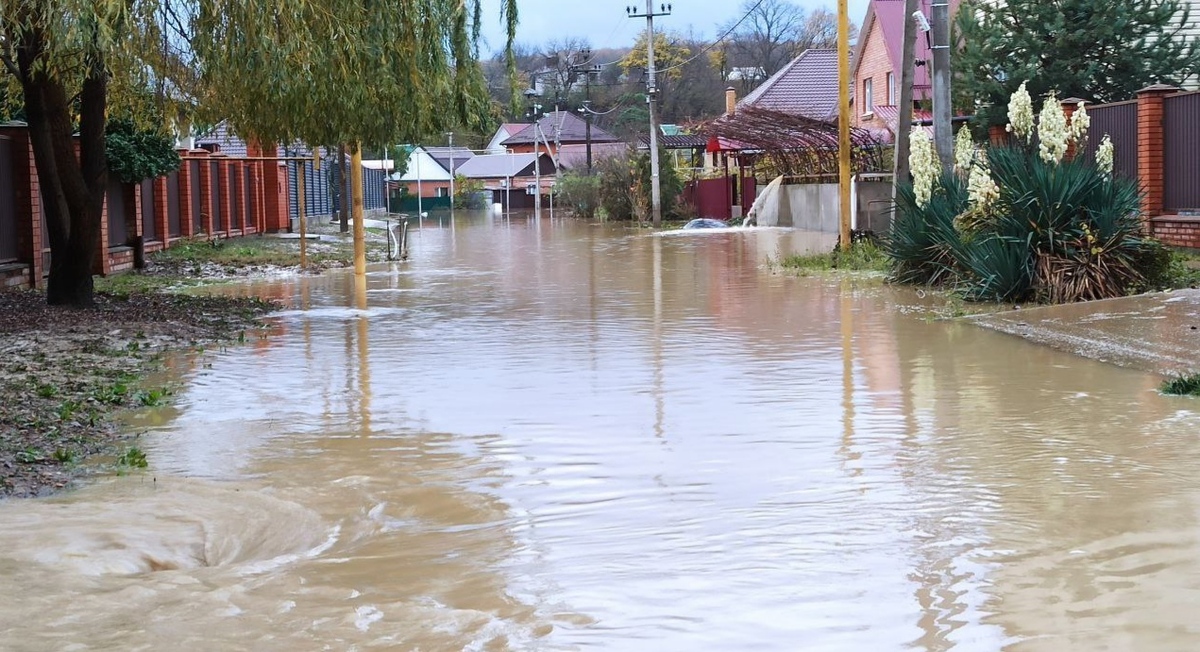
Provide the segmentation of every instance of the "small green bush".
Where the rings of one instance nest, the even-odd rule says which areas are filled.
[[[594,218],[600,205],[600,194],[601,182],[599,176],[575,173],[567,173],[562,178],[559,184],[559,195],[561,203],[567,206],[579,217],[590,219]]]
[[[1200,374],[1193,374],[1180,376],[1164,381],[1159,390],[1164,394],[1173,395],[1200,396]]]
[[[137,183],[143,180],[162,176],[180,168],[182,159],[174,148],[174,140],[164,133],[140,128],[131,120],[126,118],[109,119],[106,126],[105,141],[107,163],[110,171],[124,183]]]

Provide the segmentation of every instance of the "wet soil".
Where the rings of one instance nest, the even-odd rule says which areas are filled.
[[[161,404],[169,400],[170,388],[142,386],[146,374],[158,368],[163,352],[241,339],[260,316],[276,308],[275,304],[257,299],[169,294],[98,295],[94,309],[80,310],[48,306],[40,291],[0,292],[0,432],[0,497],[42,496],[67,486],[87,472],[105,468],[88,462],[102,455],[114,455],[129,445],[130,434],[117,427],[113,418],[119,410]],[[136,464],[136,454],[123,458]]]

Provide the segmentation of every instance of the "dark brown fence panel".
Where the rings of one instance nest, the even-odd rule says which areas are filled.
[[[126,205],[123,186],[115,176],[110,178],[108,182],[107,195],[108,242],[108,247],[119,246],[127,244],[128,236],[126,225]]]
[[[1200,158],[1197,154],[1200,150],[1200,93],[1188,93],[1165,97],[1164,103],[1164,208],[1167,214],[1200,210]]]
[[[139,189],[141,196],[141,213],[143,240],[147,242],[155,241],[159,241],[155,212],[153,186],[154,182],[151,178],[141,182]]]
[[[202,211],[202,190],[200,180],[201,162],[194,160],[189,162],[190,195],[191,213],[193,217],[193,233],[200,233],[204,232],[204,225]]]
[[[212,220],[214,232],[220,232],[225,231],[221,203],[220,192],[223,180],[221,177],[221,166],[216,162],[210,162],[210,174],[211,184],[210,201],[212,208]]]
[[[229,183],[229,194],[231,203],[230,230],[236,230],[242,228],[244,216],[243,192],[244,188],[242,168],[240,164],[236,163],[230,166]]]
[[[1137,102],[1130,101],[1092,107],[1087,109],[1091,122],[1086,145],[1080,155],[1085,157],[1089,161],[1094,161],[1095,154],[1102,139],[1107,134],[1113,143],[1114,153],[1114,161],[1113,172],[1115,177],[1137,181],[1138,140],[1137,127]]]
[[[10,139],[0,137],[0,263],[10,262],[19,258],[19,251],[17,239],[16,202],[15,188],[13,180],[14,174],[14,168],[12,158],[12,144]]]
[[[180,195],[179,190],[179,172],[175,171],[167,174],[167,184],[168,234],[169,238],[178,238],[182,235],[181,220]]]
[[[253,164],[247,164],[245,171],[245,177],[244,190],[246,199],[245,203],[247,212],[247,227],[253,226],[257,226],[257,202],[255,180],[253,173]],[[260,177],[259,183],[262,183]]]

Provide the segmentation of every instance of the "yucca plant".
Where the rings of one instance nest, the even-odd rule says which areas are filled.
[[[918,202],[911,183],[900,184],[897,190],[893,224],[887,236],[881,239],[881,248],[893,261],[893,278],[901,282],[937,285],[953,280],[958,262],[954,252],[961,244],[961,237],[955,226],[955,218],[965,211],[967,206],[967,196],[965,184],[956,175],[943,175],[925,206]]]

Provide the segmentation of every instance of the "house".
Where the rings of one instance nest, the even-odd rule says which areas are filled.
[[[898,124],[901,61],[905,24],[910,18],[905,15],[905,0],[870,0],[851,64],[851,74],[853,81],[852,119],[854,126],[871,131],[884,142],[893,141]],[[919,33],[915,43],[913,97],[914,103],[931,101],[931,67],[932,57],[928,35]],[[931,10],[931,0],[919,0],[920,11],[928,16]],[[928,111],[914,110],[914,121],[927,120],[931,117]],[[950,0],[951,17],[957,10],[960,0]]]
[[[622,140],[593,124],[590,130],[590,139],[586,121],[569,111],[554,111],[544,115],[536,123],[527,125],[519,132],[499,143],[508,151],[514,153],[532,153],[535,149],[535,143],[539,144],[538,151],[547,151],[553,156],[557,156],[559,146],[592,143],[618,143]]]
[[[452,147],[426,146],[422,148],[440,165],[449,172],[455,173],[459,167],[469,159],[476,155],[474,151],[468,148],[462,147]]]
[[[514,136],[530,125],[523,123],[503,123],[499,127],[486,147],[488,153],[495,154],[504,154],[508,150],[500,143]]]
[[[553,187],[557,170],[553,158],[545,153],[538,155],[530,153],[492,154],[475,156],[461,165],[456,172],[461,176],[482,182],[485,190],[492,193],[492,202],[510,208],[533,208],[535,204],[535,191],[540,177],[541,194],[547,194]]]
[[[411,148],[407,165],[403,174],[391,176],[391,181],[407,195],[424,198],[441,197],[449,197],[452,174],[437,158],[430,154],[429,149],[421,146],[416,146]]]
[[[837,51],[833,49],[810,49],[803,52],[739,101],[737,107],[754,107],[822,120],[835,117],[838,96],[837,83]]]

